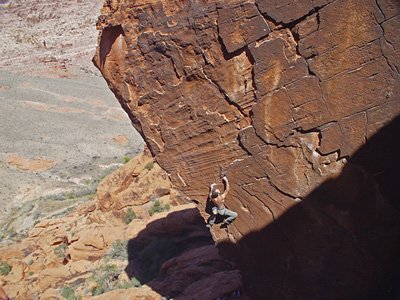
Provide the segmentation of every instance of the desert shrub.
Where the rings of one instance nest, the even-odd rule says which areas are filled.
[[[113,259],[125,260],[128,256],[127,249],[127,241],[115,240],[117,241],[114,241],[110,250],[107,254],[107,256]]]
[[[154,162],[152,161],[151,161],[145,165],[145,169],[149,170],[148,171],[152,170],[154,166]]]
[[[32,203],[28,203],[22,207],[19,211],[20,214],[26,214],[32,211],[33,210],[35,205]]]
[[[75,209],[73,208],[75,207],[69,207],[63,210],[58,213],[52,215],[52,217],[59,217],[64,216],[68,214]]]
[[[68,192],[61,193],[53,195],[52,195],[42,198],[44,200],[49,200],[60,201],[77,199],[82,198],[88,198],[93,197],[97,189],[98,181],[93,181],[89,186],[78,189]]]
[[[151,216],[155,214],[160,212],[167,211],[170,209],[170,205],[168,204],[163,204],[158,200],[156,200],[148,211],[148,212],[150,215]]]
[[[7,262],[0,262],[0,275],[6,276],[11,272],[12,268]]]
[[[94,180],[93,183],[94,184],[97,186],[98,183],[105,178],[111,174],[116,170],[117,170],[119,166],[117,165],[114,165],[110,166],[101,172],[101,174],[99,178]]]
[[[36,210],[33,214],[32,218],[34,219],[32,220],[38,220],[40,218],[41,214],[41,212],[37,211]]]
[[[131,159],[127,156],[124,157],[124,162],[125,164],[129,162],[130,160]]]
[[[128,208],[128,209],[125,214],[124,219],[125,224],[129,224],[130,223],[135,219],[137,218],[137,217],[135,213],[132,209],[133,208]]]
[[[136,277],[134,277],[129,281],[123,282],[119,282],[116,286],[116,288],[121,289],[128,289],[134,287],[141,287],[142,284],[140,282]]]
[[[63,287],[61,290],[61,296],[68,300],[78,300],[81,298],[77,296],[76,297],[74,289],[70,287]]]
[[[88,185],[87,186],[67,192],[51,195],[44,197],[38,198],[41,200],[48,200],[63,201],[69,199],[69,200],[83,198],[92,198],[96,192],[99,183],[117,169],[118,167],[117,165],[113,165],[103,170],[98,178],[94,178],[91,180],[86,180],[85,184]]]
[[[60,193],[62,194],[57,194],[53,196],[53,200],[58,201],[62,201],[66,199],[66,194],[64,193]]]
[[[63,258],[66,256],[66,249],[68,248],[67,244],[63,243],[61,243],[61,244],[57,246],[54,250],[54,252],[58,257]]]
[[[2,232],[0,232],[0,239],[7,239],[5,238],[11,239],[15,238],[18,234],[15,230],[14,228],[6,228],[5,230],[4,228]]]
[[[92,296],[94,296],[102,294],[115,288],[118,282],[117,282],[120,271],[115,265],[103,265],[95,271],[96,273],[95,278],[91,278],[96,282],[96,286],[92,289]]]

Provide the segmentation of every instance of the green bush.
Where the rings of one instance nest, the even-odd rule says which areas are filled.
[[[168,204],[163,205],[159,200],[155,200],[151,208],[148,211],[148,212],[150,215],[151,216],[155,214],[160,212],[167,211],[170,209],[170,205]]]
[[[125,224],[129,224],[130,223],[135,219],[137,218],[137,217],[135,213],[132,209],[133,208],[128,208],[128,209],[125,214],[124,219]]]
[[[97,269],[96,271],[97,275],[93,278],[96,283],[96,285],[92,290],[92,296],[94,296],[102,294],[108,291],[110,291],[114,289],[117,284],[118,277],[120,273],[120,270],[114,265],[104,265]]]
[[[61,290],[61,296],[68,300],[78,300],[81,298],[77,296],[76,297],[74,289],[70,287],[63,287]]]
[[[149,170],[148,171],[152,170],[154,166],[154,162],[152,161],[150,162],[145,165],[145,169]]]
[[[51,200],[58,201],[63,201],[68,199],[70,200],[84,198],[92,198],[95,194],[97,190],[98,184],[105,178],[117,169],[118,167],[117,165],[113,165],[102,171],[99,177],[91,180],[86,180],[85,182],[86,186],[81,188],[80,188],[67,192],[51,195],[44,197],[38,198],[43,201]]]
[[[116,286],[116,288],[121,289],[128,289],[134,287],[141,287],[142,285],[139,280],[135,277],[134,277],[129,281],[123,282],[119,282]]]
[[[66,251],[68,247],[67,244],[63,243],[61,243],[61,244],[57,246],[54,250],[54,252],[58,257],[63,258],[66,256]]]
[[[101,286],[95,286],[92,290],[92,296],[95,296],[100,295],[106,292],[105,291]]]
[[[141,287],[142,285],[139,280],[134,277],[129,281],[122,282],[118,282],[118,269],[113,265],[108,265],[103,267],[100,276],[95,279],[97,285],[92,289],[92,296],[100,295],[109,291],[116,289],[128,289],[134,287]]]
[[[6,226],[2,228],[0,234],[0,240],[8,238],[8,239],[12,239],[18,236],[18,234],[13,227],[9,228],[9,226]]]
[[[115,240],[117,241],[114,241],[110,250],[107,254],[107,256],[113,259],[124,260],[125,260],[128,258],[127,247],[127,241]]]
[[[36,211],[33,213],[32,219],[33,217],[33,220],[38,220],[40,218],[41,214],[40,212]]]
[[[128,163],[130,160],[131,159],[127,156],[125,156],[124,159],[124,163]]]
[[[6,276],[11,272],[12,268],[7,262],[0,262],[0,275]]]

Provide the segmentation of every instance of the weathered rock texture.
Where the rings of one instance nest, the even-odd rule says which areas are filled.
[[[104,179],[100,184],[93,201],[82,204],[67,216],[43,220],[34,226],[20,242],[0,246],[0,299],[64,299],[63,290],[68,287],[74,290],[76,296],[83,299],[137,299],[160,300],[167,296],[182,300],[193,299],[211,300],[230,294],[242,286],[241,274],[232,262],[221,256],[212,239],[210,232],[205,228],[203,219],[193,203],[181,205],[182,197],[172,189],[163,170],[156,164],[149,167],[152,159],[147,152],[136,157]],[[171,205],[170,210],[150,216],[148,212],[154,199]],[[125,218],[128,206],[138,216],[128,224]],[[137,287],[127,284],[134,276],[143,286]],[[5,262],[11,267],[11,273],[4,272]],[[243,295],[236,300],[248,300]],[[141,195],[135,197],[135,192]],[[97,287],[97,293],[92,292]]]
[[[204,208],[210,183],[217,181],[221,172],[227,172],[232,188],[227,201],[227,207],[239,212],[239,217],[228,232],[215,230],[216,239],[237,241],[242,265],[258,268],[258,273],[247,267],[243,268],[254,297],[265,299],[266,292],[271,299],[296,298],[362,298],[392,293],[390,280],[381,279],[389,264],[380,258],[388,253],[394,253],[399,231],[399,213],[375,176],[384,169],[367,169],[364,161],[350,160],[356,151],[371,140],[372,136],[400,113],[399,49],[400,5],[397,0],[241,1],[105,1],[98,23],[99,43],[94,61],[161,167],[167,171],[174,185]],[[254,232],[261,233],[256,237],[262,247],[257,247],[250,237]],[[326,180],[335,178],[334,184],[325,185]],[[371,159],[376,158],[370,150]]]

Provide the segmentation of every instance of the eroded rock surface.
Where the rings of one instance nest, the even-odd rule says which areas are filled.
[[[257,236],[265,252],[274,256],[263,260],[265,266],[254,276],[251,269],[245,268],[249,286],[253,288],[254,296],[262,297],[262,289],[270,291],[269,296],[276,299],[291,298],[319,298],[348,296],[358,298],[390,292],[381,285],[372,291],[368,288],[372,282],[382,279],[382,272],[388,265],[380,260],[386,250],[395,249],[399,228],[399,211],[393,210],[389,195],[381,190],[381,185],[364,160],[351,159],[359,149],[372,140],[374,135],[400,113],[399,90],[399,3],[394,0],[323,0],[315,1],[187,1],[183,4],[179,1],[106,1],[98,22],[99,44],[94,61],[161,167],[166,170],[175,186],[189,197],[200,202],[200,208],[204,209],[210,183],[218,181],[221,172],[227,172],[232,188],[226,205],[240,214],[229,231],[214,230],[216,239],[242,243],[239,252],[243,265],[257,266],[257,255],[264,255],[260,248],[255,252],[249,234],[271,229],[271,234]],[[336,240],[343,235],[353,238],[337,243],[327,241]],[[311,245],[325,243],[325,247],[310,249]],[[386,234],[387,224],[393,224],[391,234]],[[362,233],[373,229],[373,237]],[[337,267],[328,271],[326,267],[333,264]],[[370,159],[376,158],[372,149]],[[327,186],[327,180],[336,183]],[[316,280],[321,273],[328,274]]]
[[[93,200],[79,206],[67,216],[42,220],[29,231],[26,237],[12,244],[3,244],[0,248],[0,296],[4,292],[7,298],[19,300],[32,299],[59,299],[70,298],[95,299],[140,299],[159,300],[172,297],[178,299],[207,299],[211,300],[221,296],[228,295],[242,287],[242,280],[240,272],[232,262],[220,255],[202,217],[193,203],[183,204],[184,200],[180,193],[172,188],[164,171],[152,161],[148,153],[144,153],[133,159],[122,167],[103,179]],[[153,214],[148,213],[156,200],[170,205],[169,209]],[[131,220],[125,219],[130,209],[135,213]],[[236,300],[249,298],[243,295]],[[134,191],[141,193],[136,198]],[[224,287],[218,287],[222,281]]]

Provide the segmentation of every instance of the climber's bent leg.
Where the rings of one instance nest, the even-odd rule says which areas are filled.
[[[207,226],[207,227],[211,227],[215,223],[217,215],[218,211],[217,213],[217,209],[218,208],[214,207],[212,209],[212,214],[209,219]]]
[[[226,219],[225,219],[224,223],[230,224],[231,223],[237,218],[238,214],[238,213],[235,212],[230,210],[226,209],[224,215],[229,217]]]

